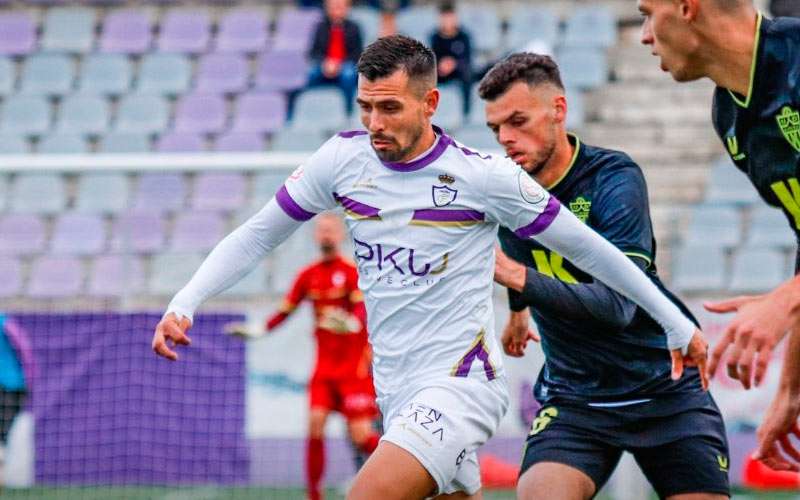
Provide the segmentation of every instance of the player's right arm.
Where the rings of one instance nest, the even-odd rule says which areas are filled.
[[[275,196],[264,208],[220,242],[209,255],[185,287],[178,292],[170,303],[154,334],[152,348],[159,355],[171,360],[177,360],[177,355],[171,348],[177,345],[189,345],[190,341],[185,332],[191,327],[195,310],[205,301],[231,286],[247,274],[271,251],[290,236],[301,224],[320,212],[334,207],[336,203],[332,195],[332,171],[336,161],[336,154],[340,138],[334,137],[313,154],[306,163],[294,172]]]

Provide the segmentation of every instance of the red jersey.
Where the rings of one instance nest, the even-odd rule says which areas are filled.
[[[329,261],[320,260],[303,269],[299,274],[285,298],[278,313],[268,320],[267,329],[271,330],[284,321],[305,298],[313,302],[315,318],[315,334],[317,341],[317,359],[313,378],[368,378],[371,359],[366,327],[366,313],[362,294],[357,285],[358,279],[357,269],[353,263],[339,256]],[[321,324],[324,320],[327,308],[338,308],[356,317],[361,326],[353,333],[343,333],[324,328]]]

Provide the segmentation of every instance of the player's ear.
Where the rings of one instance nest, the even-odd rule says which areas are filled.
[[[683,20],[687,22],[693,22],[697,18],[700,7],[700,0],[679,0],[679,12]]]
[[[558,123],[565,123],[567,115],[568,108],[568,104],[566,99],[562,92],[554,96],[553,101],[553,108],[555,121]]]
[[[424,98],[424,110],[427,117],[432,117],[437,109],[439,104],[440,97],[440,93],[438,89],[434,87],[426,91]]]

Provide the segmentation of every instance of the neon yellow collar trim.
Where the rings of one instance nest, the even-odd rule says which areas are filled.
[[[757,19],[756,34],[751,65],[749,84],[747,95],[745,101],[742,101],[735,93],[728,89],[728,91],[734,101],[741,107],[748,108],[752,97],[756,69],[760,42],[761,27],[763,16],[761,12],[758,12]]]
[[[553,183],[549,186],[546,187],[546,189],[550,190],[556,187],[570,172],[574,165],[576,161],[581,147],[581,143],[579,137],[572,133],[568,133],[567,135],[575,139],[575,148],[570,162],[567,168],[563,174]]]

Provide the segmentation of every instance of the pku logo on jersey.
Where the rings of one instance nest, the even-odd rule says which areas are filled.
[[[375,262],[379,271],[394,271],[400,275],[412,277],[423,277],[429,275],[440,275],[447,269],[449,260],[449,252],[433,262],[422,262],[418,255],[416,257],[414,248],[392,247],[380,243],[372,244],[354,238],[355,248],[355,258],[360,262]]]
[[[432,194],[433,202],[436,207],[443,207],[451,204],[456,199],[458,191],[447,186],[442,185],[440,186],[432,186]]]

